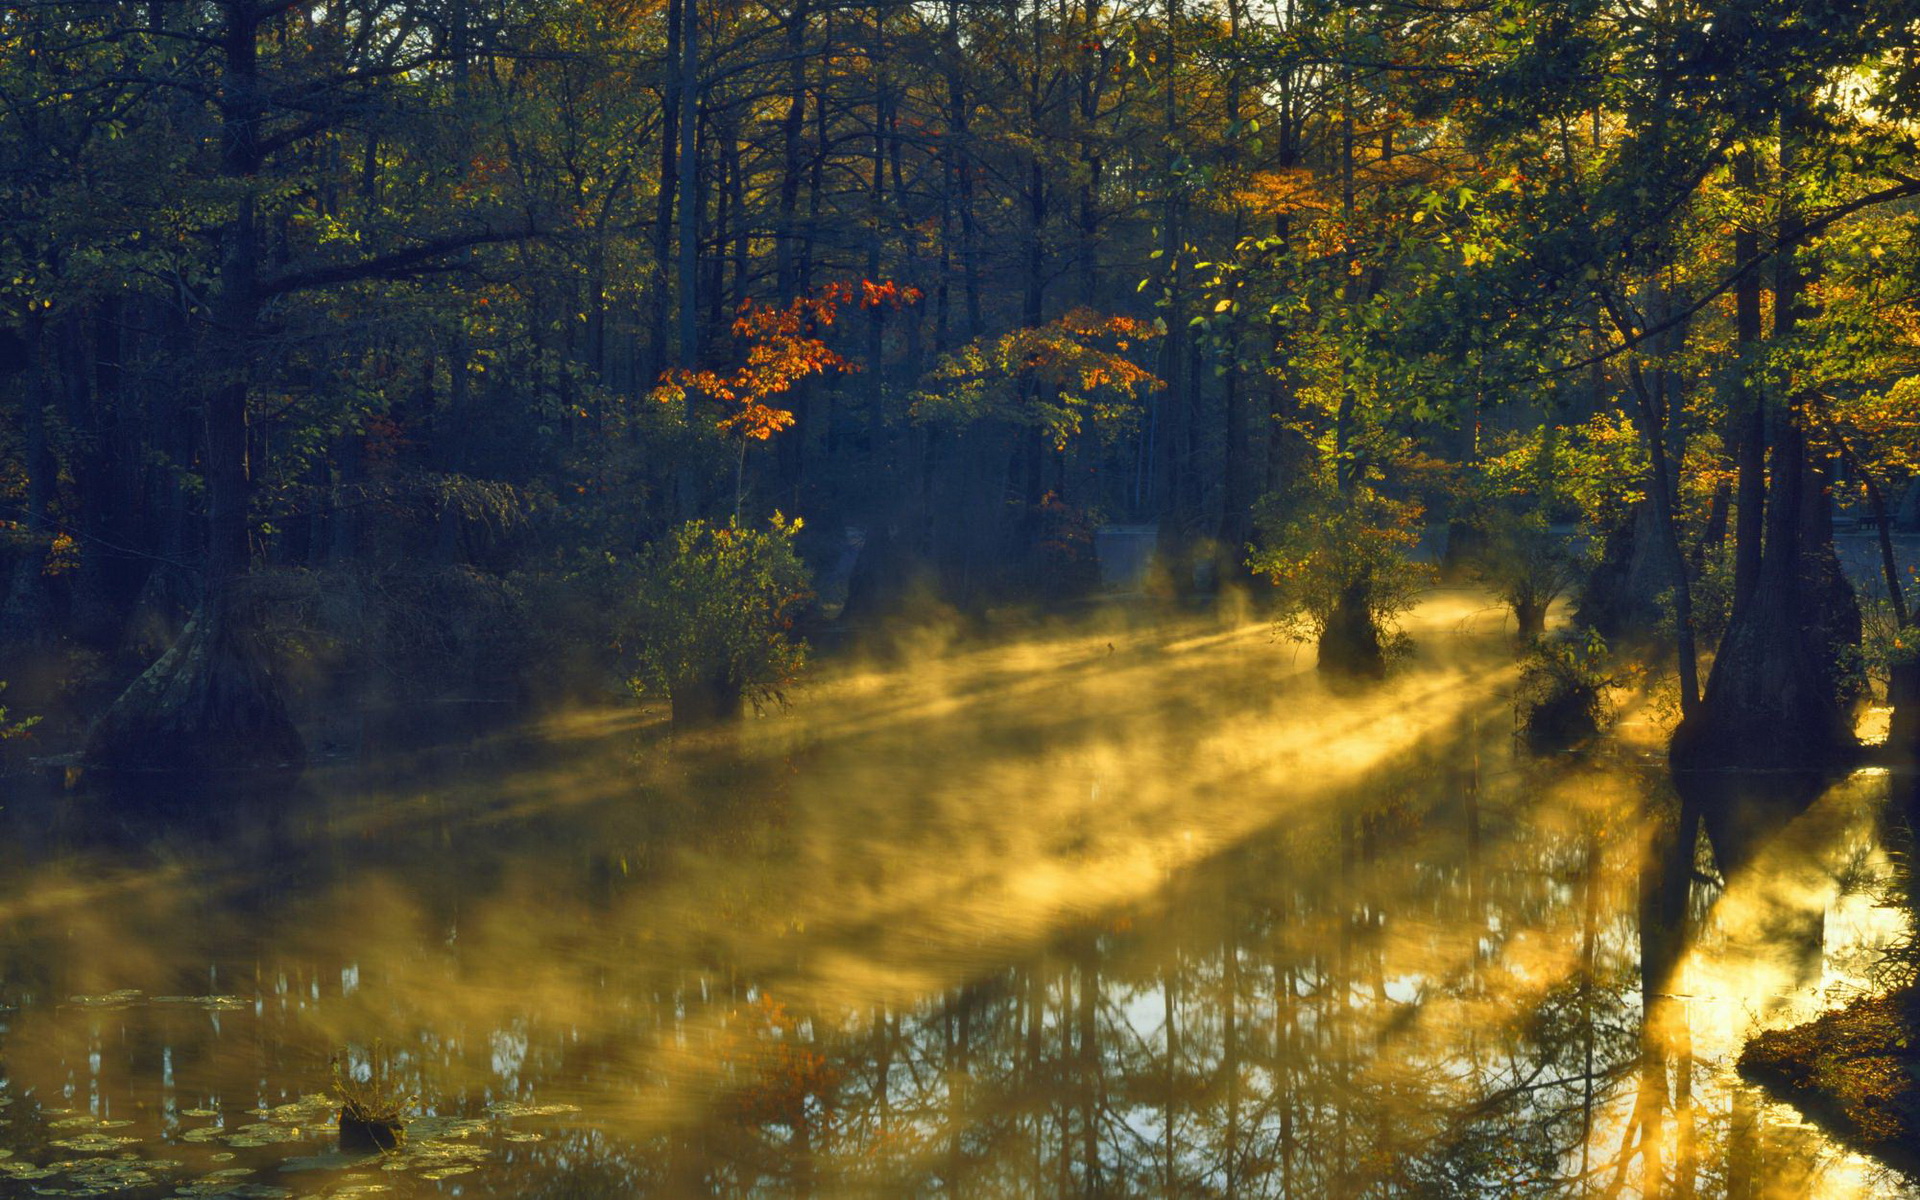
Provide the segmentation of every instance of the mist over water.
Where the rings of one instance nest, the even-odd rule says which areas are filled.
[[[320,764],[289,796],[197,807],[191,820],[145,820],[86,792],[14,790],[0,826],[0,1193],[85,1195],[787,1195],[1883,1195],[1905,1187],[1736,1079],[1731,1064],[1751,1031],[1802,1021],[1871,981],[1877,949],[1903,933],[1883,777],[1857,776],[1808,797],[1743,845],[1672,844],[1682,808],[1660,766],[1616,745],[1585,757],[1527,757],[1511,736],[1512,643],[1478,596],[1440,592],[1413,615],[1418,656],[1379,688],[1332,690],[1259,620],[1107,614],[974,643],[926,629],[877,656],[828,666],[784,714],[672,739],[653,715],[591,711],[431,750]],[[379,1041],[419,1104],[408,1148],[391,1156],[340,1153],[325,1102],[329,1054],[349,1046],[352,1070]],[[1681,910],[1689,938],[1646,938],[1647,922]]]

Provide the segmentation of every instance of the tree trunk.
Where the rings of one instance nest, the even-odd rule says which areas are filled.
[[[87,761],[118,770],[173,770],[194,772],[299,766],[304,755],[301,741],[252,632],[256,623],[245,585],[251,562],[247,514],[250,495],[248,405],[253,333],[259,316],[257,218],[253,179],[263,160],[256,138],[263,103],[257,69],[259,14],[251,0],[223,3],[225,66],[221,97],[222,173],[242,186],[224,236],[211,336],[223,349],[224,377],[216,377],[203,401],[208,540],[203,593],[198,610],[179,642],[132,684],[101,717],[88,737]]]
[[[1347,584],[1338,597],[1318,644],[1318,668],[1322,673],[1351,678],[1380,678],[1386,674],[1386,660],[1378,626],[1369,605],[1371,589],[1364,580]]]
[[[1751,271],[1735,286],[1736,338],[1741,376],[1735,388],[1731,415],[1738,462],[1735,531],[1735,562],[1732,610],[1738,612],[1751,597],[1760,567],[1765,496],[1766,409],[1764,392],[1745,377],[1759,365],[1752,360],[1761,336],[1761,283],[1758,271]],[[1751,148],[1742,148],[1735,158],[1735,182],[1743,192],[1750,194],[1756,189],[1755,159]],[[1750,262],[1758,252],[1758,231],[1743,226],[1735,231],[1734,254],[1736,265]]]
[[[1844,653],[1860,640],[1860,613],[1833,550],[1826,470],[1807,448],[1805,410],[1797,400],[1779,410],[1772,435],[1764,546],[1749,602],[1736,610],[1714,662],[1703,706],[1677,729],[1671,751],[1676,767],[1735,765],[1767,768],[1814,765],[1844,757],[1854,746],[1850,712],[1858,684],[1842,667]],[[1805,314],[1807,273],[1803,252],[1782,251],[1776,262],[1775,339],[1787,337]],[[1783,128],[1782,177],[1789,175],[1794,139]],[[1789,209],[1781,215],[1787,234],[1795,233],[1796,215]]]

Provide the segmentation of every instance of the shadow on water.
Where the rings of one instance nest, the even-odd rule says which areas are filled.
[[[1884,780],[1727,789],[1763,821],[1630,757],[1534,758],[1515,752],[1505,639],[1448,635],[1460,616],[1438,604],[1425,613],[1424,658],[1382,689],[1335,695],[1254,627],[1105,623],[849,670],[822,682],[786,716],[676,740],[630,715],[589,713],[436,747],[321,765],[291,791],[251,805],[202,801],[192,821],[104,820],[97,798],[74,792],[6,803],[0,868],[0,1195],[10,1186],[346,1196],[380,1185],[400,1194],[533,1195],[1868,1195],[1896,1186],[1733,1079],[1731,1062],[1747,1032],[1816,1007],[1894,932],[1865,893],[1893,876],[1878,834]],[[401,1155],[375,1160],[337,1150],[322,1091],[330,1052],[363,1056],[377,1038],[421,1105]]]

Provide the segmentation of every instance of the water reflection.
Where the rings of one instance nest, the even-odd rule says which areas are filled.
[[[1896,879],[1881,828],[1885,779],[1675,795],[1656,771],[1631,757],[1535,760],[1514,754],[1502,640],[1458,631],[1470,600],[1424,610],[1426,659],[1382,693],[1332,698],[1258,628],[1109,625],[1048,630],[991,648],[920,647],[821,684],[790,716],[678,744],[632,718],[587,713],[533,732],[324,769],[280,803],[203,804],[193,821],[147,819],[81,793],[8,798],[0,896],[0,1187],[153,1194],[353,1195],[370,1188],[489,1195],[1690,1195],[1878,1195],[1895,1184],[1736,1081],[1729,1067],[1748,1030],[1801,1020],[1860,982],[1901,918],[1874,901]],[[340,1155],[316,1101],[331,1049],[384,1039],[429,1113],[404,1156]],[[1765,819],[1725,820],[1733,802],[1765,800]],[[98,1152],[58,1145],[88,1136],[129,1140]]]

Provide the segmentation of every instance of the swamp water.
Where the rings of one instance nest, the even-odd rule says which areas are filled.
[[[1910,837],[1887,777],[1858,776],[1768,803],[1740,828],[1694,820],[1659,766],[1617,745],[1586,759],[1526,756],[1512,739],[1510,648],[1493,613],[1444,593],[1415,615],[1420,658],[1379,690],[1336,695],[1263,626],[1099,624],[1047,631],[996,648],[930,645],[891,664],[831,671],[784,715],[676,741],[633,714],[587,714],[461,745],[315,767],[290,795],[191,806],[166,817],[10,778],[0,815],[0,1195],[248,1196],[1011,1195],[1893,1195],[1910,1189],[1736,1078],[1731,1063],[1751,1031],[1802,1021],[1871,982],[1879,951],[1907,928],[1895,865]],[[391,1154],[341,1152],[325,1092],[337,1047],[359,1065],[377,1040],[415,1104],[406,1146]]]

